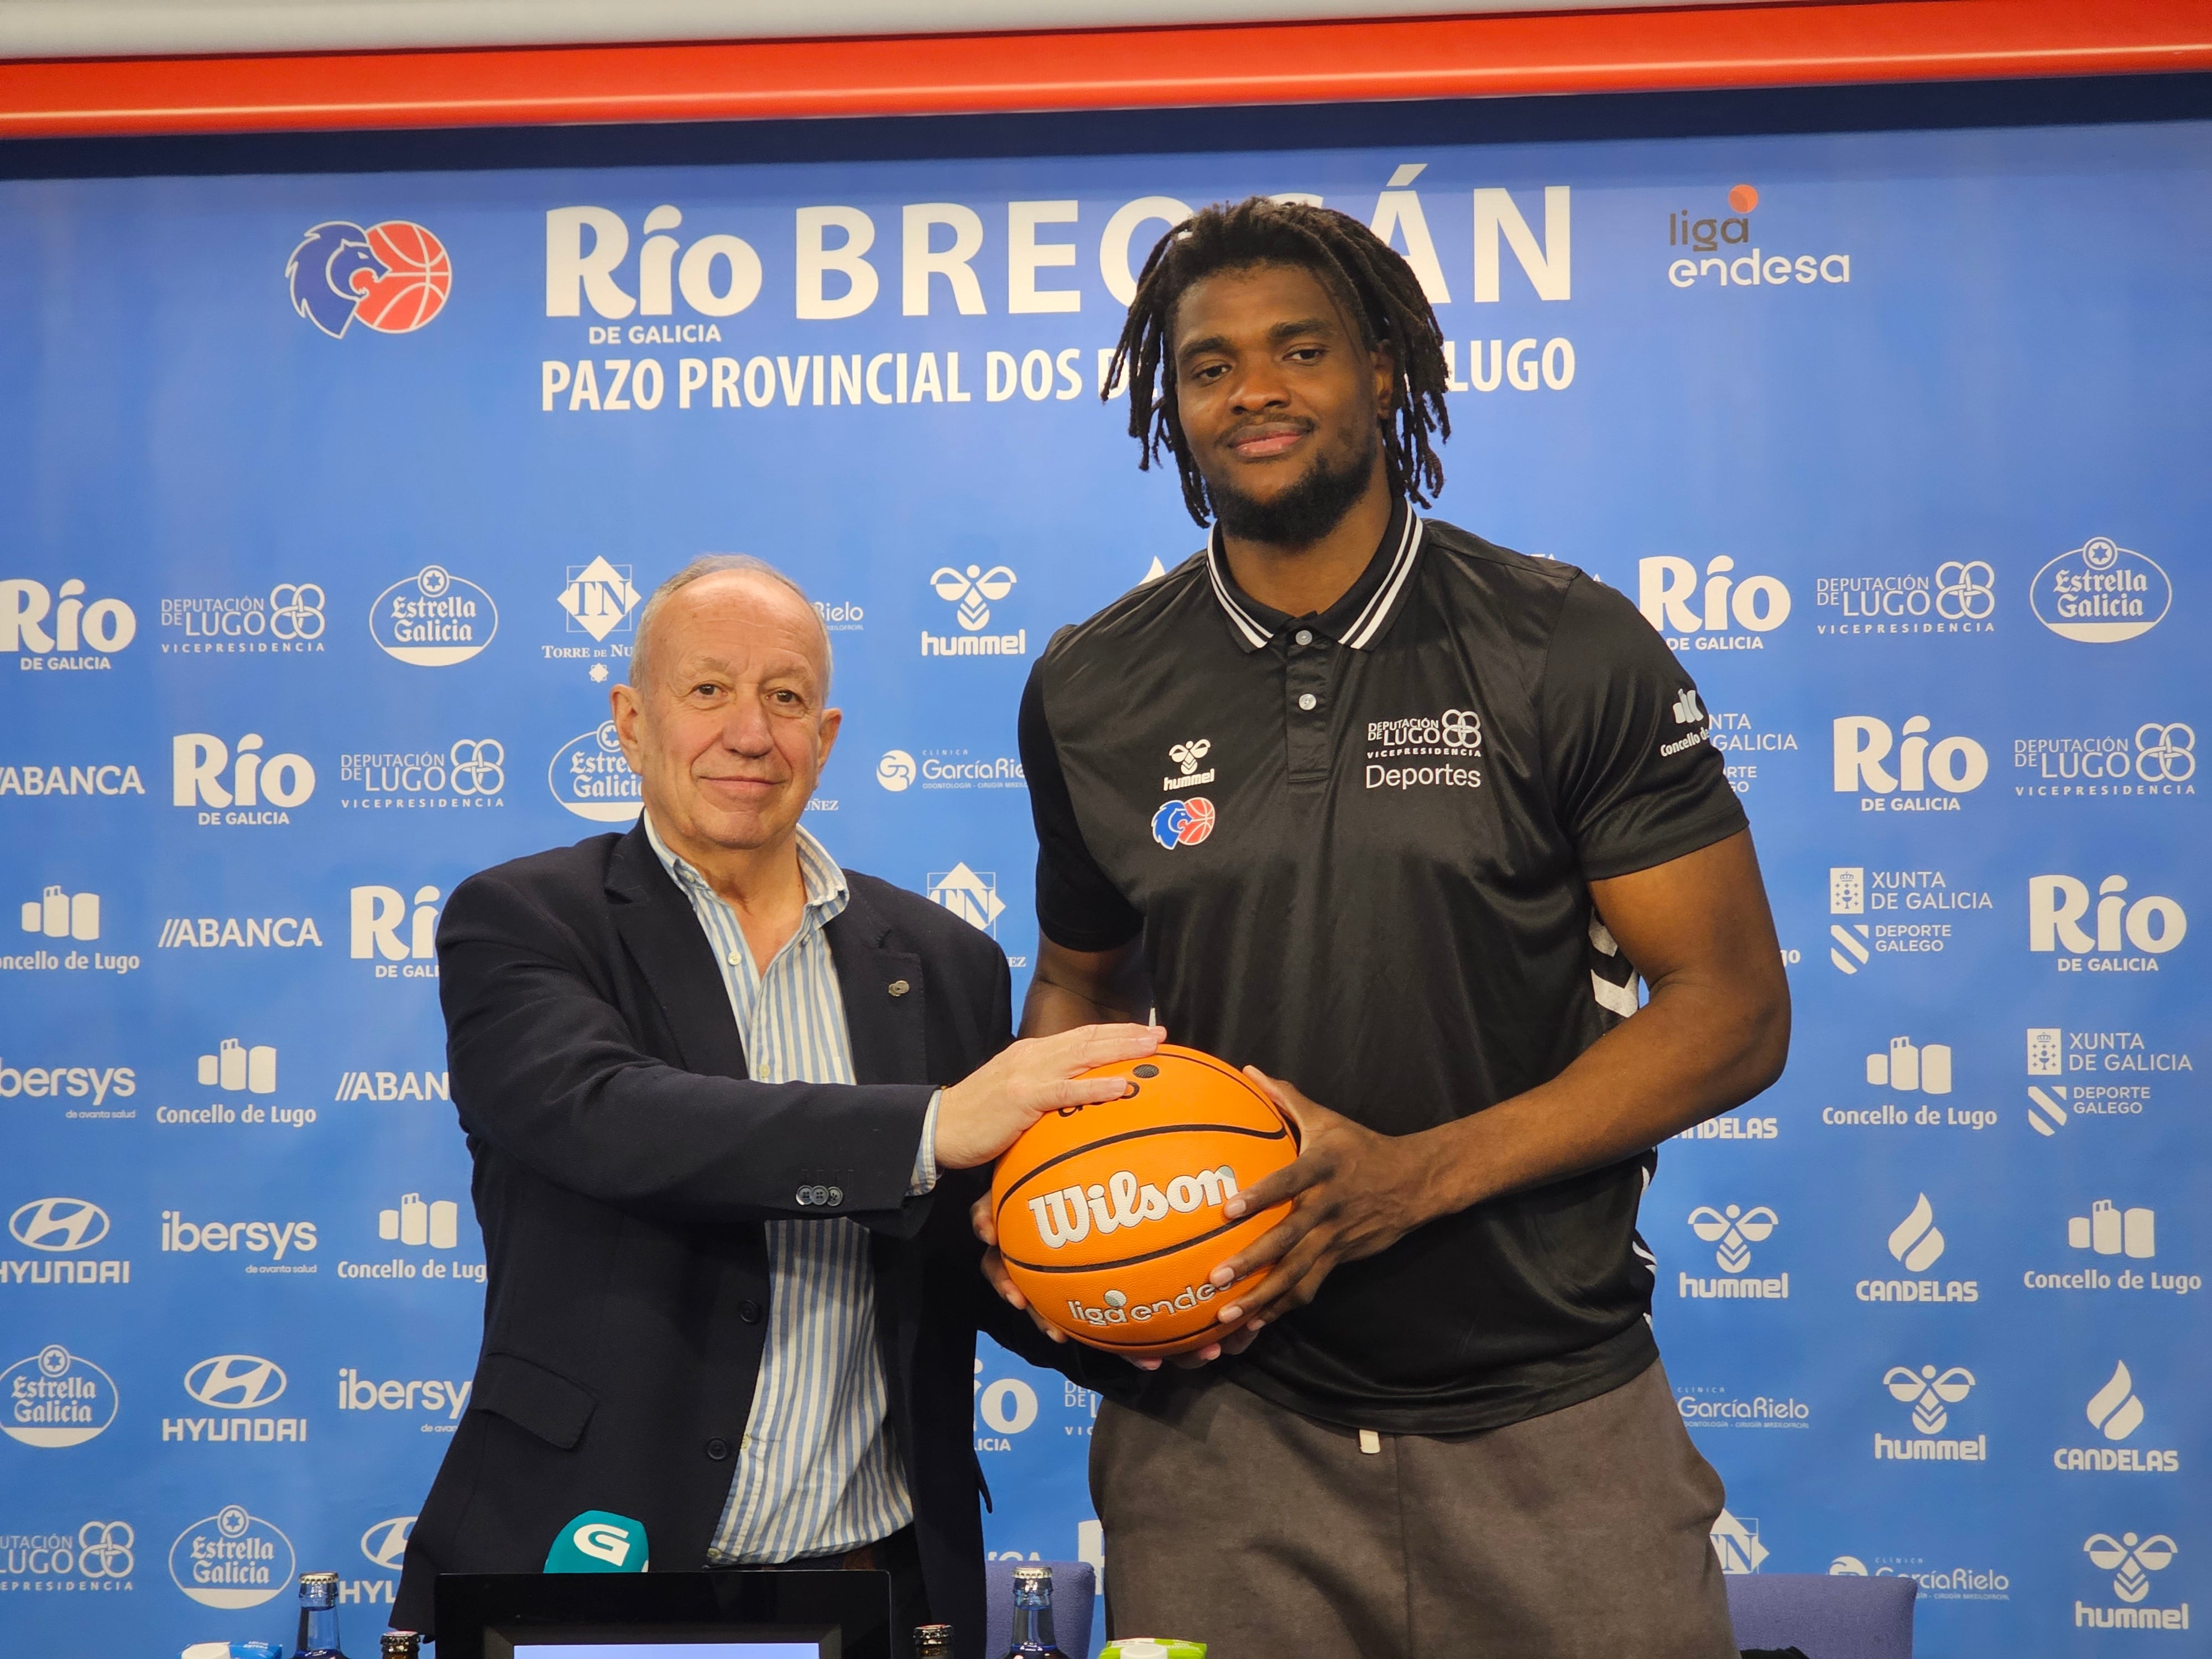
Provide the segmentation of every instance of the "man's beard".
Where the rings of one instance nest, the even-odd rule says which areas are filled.
[[[1208,495],[1223,530],[1241,538],[1274,546],[1300,548],[1311,545],[1334,530],[1369,488],[1380,437],[1379,430],[1370,427],[1368,442],[1358,452],[1334,464],[1327,455],[1317,459],[1304,476],[1270,501],[1262,501],[1208,479]]]

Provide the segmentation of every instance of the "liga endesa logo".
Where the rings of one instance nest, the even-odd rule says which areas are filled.
[[[398,334],[421,329],[438,315],[451,294],[452,263],[443,243],[426,228],[412,222],[390,219],[365,228],[351,222],[329,221],[311,227],[289,257],[285,270],[294,310],[331,337],[342,337],[356,319],[374,331]]]

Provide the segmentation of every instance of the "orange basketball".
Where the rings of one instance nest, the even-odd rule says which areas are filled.
[[[1097,1068],[1085,1076],[1123,1076],[1130,1085],[1122,1098],[1048,1115],[1032,1127],[998,1161],[992,1188],[993,1215],[1007,1272],[1042,1319],[1089,1346],[1134,1357],[1162,1357],[1200,1348],[1221,1334],[1216,1312],[1265,1277],[1266,1269],[1224,1289],[1208,1284],[1210,1273],[1288,1214],[1288,1203],[1231,1222],[1222,1212],[1225,1200],[1295,1159],[1297,1133],[1271,1098],[1229,1064],[1194,1050],[1164,1045],[1152,1057]]]

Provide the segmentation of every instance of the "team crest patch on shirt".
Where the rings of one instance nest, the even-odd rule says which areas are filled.
[[[1215,827],[1216,810],[1211,800],[1202,796],[1168,801],[1159,808],[1152,819],[1152,834],[1159,845],[1167,849],[1198,845],[1206,840]]]

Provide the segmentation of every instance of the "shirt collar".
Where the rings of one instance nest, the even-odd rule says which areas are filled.
[[[1399,607],[1424,540],[1425,523],[1401,497],[1366,568],[1346,592],[1320,615],[1297,619],[1252,599],[1238,586],[1229,568],[1218,522],[1207,544],[1206,559],[1212,590],[1242,649],[1256,652],[1293,622],[1304,621],[1352,649],[1368,649],[1379,641]]]
[[[809,915],[816,925],[823,925],[841,913],[849,902],[849,890],[843,871],[823,845],[801,825],[794,832]],[[641,811],[641,819],[651,848],[667,872],[696,905],[702,896],[723,902],[702,874],[661,841],[647,811]]]

